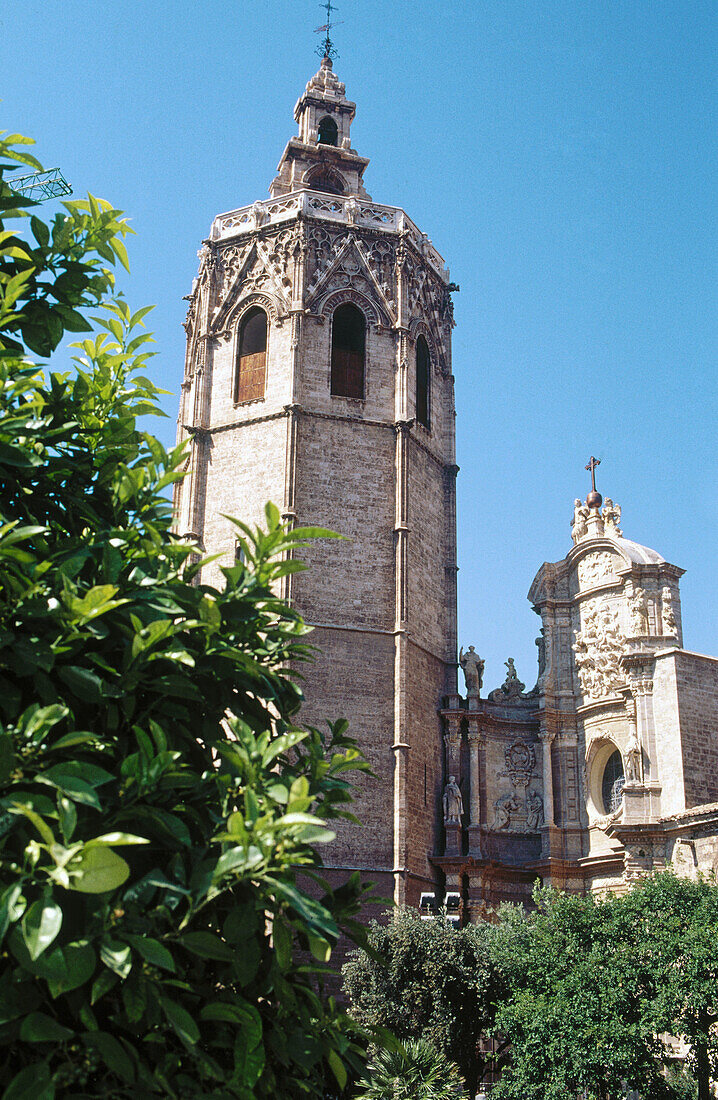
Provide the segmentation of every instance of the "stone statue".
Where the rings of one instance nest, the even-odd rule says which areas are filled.
[[[546,649],[545,628],[541,628],[539,637],[535,638],[535,643],[538,649],[538,680],[540,684],[546,668]]]
[[[519,680],[515,667],[513,658],[509,657],[505,664],[507,671],[506,679],[502,687],[503,692],[510,696],[514,696],[521,695],[526,685]]]
[[[671,589],[667,586],[663,586],[661,594],[662,598],[662,610],[663,634],[669,636],[677,636],[677,625],[673,606]]]
[[[449,780],[444,789],[443,798],[444,822],[447,824],[459,824],[464,811],[462,795],[454,775],[450,775]]]
[[[626,748],[625,755],[626,783],[640,783],[641,779],[642,751],[635,727],[631,732]]]
[[[462,647],[459,651],[459,663],[464,673],[467,695],[472,696],[478,696],[482,685],[485,661],[476,654],[474,646],[470,645],[468,650],[465,654]]]
[[[531,790],[527,790],[526,795],[527,827],[530,830],[538,830],[544,822],[543,803],[541,796],[535,791]]]
[[[510,824],[510,816],[521,808],[521,802],[516,793],[513,791],[499,797],[494,804],[494,819],[493,828],[496,830],[505,830],[509,828]]]
[[[648,607],[645,593],[642,588],[637,587],[629,598],[629,608],[631,620],[631,630],[634,635],[639,636],[649,635]]]
[[[613,502],[610,497],[606,497],[601,513],[604,523],[604,530],[606,535],[618,538],[622,538],[622,530],[620,529],[621,511],[621,507]]]
[[[572,538],[574,544],[578,543],[587,533],[587,521],[589,514],[589,508],[577,497],[574,503],[574,513],[571,532]]]

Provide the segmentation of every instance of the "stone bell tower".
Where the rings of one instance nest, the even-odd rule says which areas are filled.
[[[206,553],[232,561],[236,534],[224,514],[261,524],[265,501],[274,501],[289,524],[328,526],[347,538],[314,542],[303,554],[310,570],[287,579],[286,593],[315,629],[311,639],[321,652],[305,674],[303,720],[323,725],[325,720],[346,716],[377,777],[362,782],[355,809],[362,826],[344,826],[324,857],[328,868],[367,871],[381,893],[414,903],[434,882],[429,856],[437,849],[442,779],[442,739],[438,710],[445,694],[455,692],[456,628],[455,463],[449,274],[439,253],[401,209],[372,202],[361,181],[368,162],[351,147],[350,130],[355,111],[326,56],[295,107],[298,135],[287,142],[269,198],[216,217],[199,254],[201,264],[189,299],[186,364],[180,405],[178,439],[191,438],[187,476],[176,492],[177,529],[196,536]],[[218,562],[204,569],[203,582],[219,581]]]

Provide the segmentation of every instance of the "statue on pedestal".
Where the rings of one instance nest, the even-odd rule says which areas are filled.
[[[482,686],[483,674],[485,663],[483,659],[476,653],[473,645],[470,645],[468,650],[465,654],[462,647],[459,651],[459,663],[464,673],[467,695],[472,696],[478,696]]]
[[[625,769],[626,783],[640,783],[642,779],[642,751],[635,727],[631,732],[626,748],[625,755]]]
[[[460,824],[464,811],[462,794],[456,780],[455,775],[450,775],[449,780],[444,789],[443,798],[443,802],[444,820],[445,824]]]

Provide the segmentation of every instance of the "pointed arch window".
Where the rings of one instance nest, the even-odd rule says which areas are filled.
[[[265,389],[267,332],[267,315],[260,307],[251,308],[243,319],[240,327],[234,387],[234,403],[240,403],[264,398]]]
[[[416,345],[416,385],[415,404],[417,421],[427,428],[430,426],[430,356],[427,341],[423,335],[419,335]]]
[[[336,121],[329,116],[325,116],[320,120],[318,128],[318,143],[333,146],[337,146],[338,142],[338,129]]]
[[[331,395],[362,399],[364,395],[365,353],[365,333],[366,325],[363,313],[354,304],[346,303],[336,309],[333,316],[331,363]]]

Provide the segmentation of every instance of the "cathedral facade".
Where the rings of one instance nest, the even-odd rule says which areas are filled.
[[[261,525],[265,502],[274,500],[287,524],[328,526],[346,538],[311,542],[304,555],[309,570],[286,577],[284,593],[313,627],[318,658],[305,674],[303,721],[318,725],[344,715],[375,773],[360,783],[355,810],[362,826],[343,825],[324,860],[337,878],[359,869],[398,903],[430,905],[447,890],[467,920],[503,899],[527,899],[536,878],[574,890],[624,887],[633,874],[674,861],[689,873],[712,864],[718,849],[718,661],[682,650],[678,568],[621,535],[619,509],[596,495],[575,505],[572,548],[562,563],[542,565],[528,596],[541,619],[538,682],[527,692],[509,660],[505,684],[482,699],[482,663],[473,646],[459,654],[467,692],[461,696],[457,684],[454,396],[451,362],[452,284],[441,254],[402,209],[373,202],[362,182],[368,162],[350,146],[355,109],[327,56],[294,108],[299,133],[288,141],[268,198],[217,216],[200,252],[200,269],[189,298],[186,356],[177,437],[188,442],[187,475],[176,491],[176,527],[210,555],[230,563],[236,554],[236,534],[228,515]],[[202,583],[220,583],[218,560],[202,568]]]

